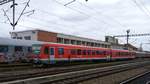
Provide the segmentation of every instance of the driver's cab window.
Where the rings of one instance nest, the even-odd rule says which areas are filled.
[[[45,47],[44,50],[44,54],[49,54],[49,47]]]

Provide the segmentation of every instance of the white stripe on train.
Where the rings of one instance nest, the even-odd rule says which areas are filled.
[[[69,58],[71,59],[67,58],[54,58],[54,60],[58,61],[62,61],[61,60],[63,61],[74,60],[107,60],[109,58],[105,57],[100,57],[102,58]],[[112,60],[117,59],[128,59],[129,58],[130,59],[135,57],[113,57],[111,58]],[[46,61],[51,59],[41,59],[39,60]],[[36,59],[35,58],[35,60],[36,60]]]

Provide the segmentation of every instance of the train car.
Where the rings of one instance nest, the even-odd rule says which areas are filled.
[[[42,43],[41,42],[35,41],[18,40],[6,38],[1,38],[0,36],[0,63],[4,62],[5,63],[9,63],[21,61],[25,61],[28,62],[30,60],[32,52],[32,44],[38,43]]]
[[[112,49],[112,60],[121,60],[130,59],[134,59],[136,55],[136,53],[132,51],[124,50],[120,50]]]
[[[103,48],[93,47],[83,46],[67,44],[60,44],[53,43],[49,44],[45,44],[41,45],[42,44],[37,44],[33,45],[32,49],[34,54],[34,62],[38,64],[52,64],[60,62],[80,61],[87,61],[104,60],[121,59],[131,59],[135,57],[134,54],[135,56],[134,52],[130,52],[126,50],[114,50],[107,48]]]
[[[150,58],[150,52],[146,52],[142,51],[144,52],[136,52],[136,58]]]

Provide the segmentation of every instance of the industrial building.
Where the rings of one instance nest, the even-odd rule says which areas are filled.
[[[10,35],[11,33],[11,38],[14,39],[18,39],[31,40],[40,41],[49,42],[60,43],[67,44],[82,45],[87,46],[100,47],[107,48],[111,48],[111,43],[99,40],[92,39],[81,37],[70,35],[59,33],[46,31],[37,29],[35,30],[30,30],[15,32],[11,32]]]
[[[128,44],[119,44],[118,39],[115,38],[111,36],[107,36],[105,37],[105,41],[98,40],[92,39],[81,37],[70,35],[59,33],[42,30],[36,29],[34,30],[29,30],[23,31],[13,32],[9,33],[11,34],[11,38],[14,39],[30,40],[38,41],[51,42],[57,43],[68,44],[78,45],[91,46],[96,47],[109,48],[116,49],[131,50],[136,51],[139,49],[134,46],[130,44],[126,45]]]

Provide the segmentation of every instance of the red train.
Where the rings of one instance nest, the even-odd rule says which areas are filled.
[[[32,46],[33,54],[34,54],[33,57],[34,63],[45,64],[52,64],[60,62],[81,61],[88,61],[99,60],[97,61],[104,60],[108,60],[125,59],[131,59],[135,58],[135,52],[133,52],[126,50],[115,50],[107,48],[90,47],[88,46],[71,45],[69,44],[59,44],[51,43],[49,44],[35,44]]]

